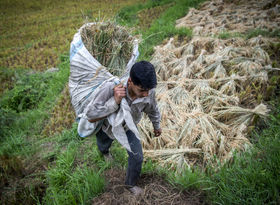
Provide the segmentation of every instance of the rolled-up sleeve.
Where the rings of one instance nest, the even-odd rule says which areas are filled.
[[[108,85],[104,85],[100,90],[97,96],[92,100],[88,106],[86,113],[88,120],[93,120],[99,118],[105,117],[116,111],[119,107],[114,98],[113,87],[112,85],[108,83]]]
[[[152,123],[155,130],[156,128],[156,130],[160,129],[160,125],[161,117],[156,101],[155,96],[155,92],[153,91],[152,95],[151,93],[150,103],[145,107],[144,111],[148,116]]]

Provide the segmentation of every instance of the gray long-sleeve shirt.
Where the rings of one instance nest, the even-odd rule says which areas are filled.
[[[133,101],[130,97],[127,88],[126,90],[126,98],[127,102],[130,107],[133,120],[136,126],[140,121],[144,111],[148,115],[152,123],[153,123],[154,129],[160,129],[160,114],[155,98],[155,89],[150,89],[148,97],[138,98]],[[118,110],[119,106],[115,101],[114,96],[114,92],[113,90],[115,86],[115,82],[108,82],[103,84],[101,88],[100,93],[92,102],[90,102],[86,115],[89,120],[94,119],[105,117]],[[110,128],[111,127],[105,118],[102,128],[104,132],[110,136],[111,135]]]

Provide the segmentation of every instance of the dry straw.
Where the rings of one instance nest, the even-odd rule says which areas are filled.
[[[269,30],[279,28],[280,26],[280,5],[275,4],[271,3],[273,0],[257,0],[239,1],[236,3],[227,1],[219,0],[212,1],[208,1],[201,5],[199,11],[193,8],[189,10],[188,15],[176,21],[178,27],[192,27],[195,35],[201,35],[218,34],[222,32],[232,31],[244,33],[246,31],[258,28],[259,29],[265,29]]]
[[[89,24],[82,29],[81,34],[82,40],[85,46],[92,56],[100,62],[103,66],[107,68],[109,72],[116,76],[121,76],[125,70],[127,64],[131,56],[133,48],[133,44],[134,38],[130,34],[129,30],[110,21],[105,22],[98,22],[93,24]]]
[[[247,138],[249,127],[253,125],[255,116],[266,117],[269,111],[266,106],[259,101],[264,94],[268,84],[268,71],[272,69],[270,57],[265,50],[275,39],[268,39],[260,36],[246,40],[239,38],[233,38],[225,40],[209,37],[196,36],[187,43],[181,43],[172,38],[164,45],[157,46],[151,62],[155,65],[158,77],[157,98],[162,117],[161,125],[163,130],[162,136],[157,138],[153,137],[153,128],[146,115],[140,124],[139,129],[142,133],[144,150],[145,154],[163,164],[169,164],[173,167],[177,167],[179,171],[196,163],[203,165],[213,163],[213,157],[216,156],[216,161],[223,162],[231,158],[235,150],[245,150],[251,145]],[[219,14],[214,17],[209,14],[221,9],[229,13],[238,13],[242,8],[238,6],[234,9],[234,4],[224,5],[219,1],[203,3],[201,12],[192,8],[188,15],[177,22],[179,26],[190,26],[194,29],[198,21],[204,23],[209,21],[216,22],[220,19]],[[220,30],[221,23],[214,24],[209,31]],[[252,11],[251,7],[245,15],[250,16]],[[199,24],[204,30],[210,27]],[[271,27],[275,23],[271,22],[266,26]],[[258,13],[259,6],[254,10]],[[249,1],[255,5],[256,1]]]

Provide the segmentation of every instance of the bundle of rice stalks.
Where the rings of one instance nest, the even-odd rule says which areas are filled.
[[[248,43],[253,47],[257,46],[258,45],[262,46],[264,45],[268,45],[271,41],[270,39],[262,37],[260,34],[259,36],[251,38],[252,39],[249,39]]]
[[[192,28],[195,35],[204,35],[224,33],[229,31],[244,33],[250,30],[258,28],[258,29],[273,30],[279,28],[280,24],[280,5],[275,5],[271,8],[265,7],[267,1],[252,0],[246,1],[238,1],[238,4],[235,4],[230,1],[226,2],[222,0],[215,0],[213,1],[208,1],[201,5],[200,10],[190,9],[186,16],[176,21],[177,27],[187,27]]]
[[[267,107],[263,104],[261,104],[252,109],[248,109],[237,106],[226,107],[213,108],[217,111],[212,112],[213,116],[220,121],[222,121],[226,124],[230,125],[232,128],[237,127],[241,125],[250,125],[255,115],[256,116],[266,117],[269,111]]]
[[[224,40],[207,37],[194,37],[191,41],[181,44],[173,39],[169,40],[166,45],[157,46],[151,62],[154,64],[159,80],[157,90],[157,96],[158,104],[162,117],[161,125],[163,129],[162,137],[153,138],[153,128],[146,115],[140,123],[139,129],[143,137],[143,145],[146,155],[157,159],[163,164],[169,164],[173,167],[182,168],[184,163],[188,167],[194,163],[215,165],[212,159],[215,155],[218,162],[223,162],[231,158],[235,150],[244,150],[251,144],[247,138],[249,127],[253,125],[255,116],[266,117],[269,110],[261,103],[268,83],[268,68],[272,66],[269,57],[264,49],[270,41],[256,41],[252,47],[250,40],[243,40],[239,38]],[[200,154],[192,154],[181,150],[200,149]]]
[[[171,165],[171,168],[175,167],[179,170],[183,170],[184,167],[187,166],[190,168],[190,164],[191,165],[195,164],[191,161],[194,161],[194,159],[189,159],[184,156],[198,156],[200,155],[202,151],[201,149],[191,148],[182,148],[180,149],[167,149],[149,150],[145,150],[144,152],[146,156],[155,159],[157,159],[159,163],[161,163],[164,165]]]
[[[133,47],[134,37],[130,35],[130,32],[124,27],[115,24],[115,23],[109,21],[107,22],[98,22],[93,24],[89,24],[82,29],[81,34],[82,40],[85,46],[92,56],[104,66],[107,67],[108,71],[114,75],[118,76],[122,75],[131,56],[132,51]]]
[[[225,156],[230,149],[228,145],[228,141],[224,139],[226,135],[229,135],[230,131],[229,127],[213,118],[210,114],[206,114],[198,108],[189,113],[182,113],[185,119],[184,123],[177,121],[173,126],[164,127],[163,137],[157,138],[147,137],[145,136],[143,145],[146,153],[151,157],[158,160],[164,164],[172,162],[173,164],[177,163],[178,158],[183,157],[181,161],[189,162],[194,160],[193,155],[189,155],[188,150],[190,150],[189,148],[196,150],[200,150],[201,155],[196,155],[196,160],[202,159],[205,164],[210,160],[213,155]],[[143,130],[143,125],[141,122],[140,129],[142,133],[151,136],[150,129],[147,133],[147,130]],[[184,154],[181,153],[182,150],[186,150]],[[169,151],[174,149],[173,153]],[[223,141],[219,140],[223,137]],[[175,126],[179,124],[181,126]],[[180,151],[180,156],[178,154]]]

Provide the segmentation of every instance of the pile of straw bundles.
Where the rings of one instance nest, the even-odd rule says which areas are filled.
[[[115,23],[109,21],[107,22],[100,22],[87,26],[82,29],[81,34],[82,40],[85,46],[92,56],[105,67],[107,67],[108,71],[112,74],[116,76],[121,76],[125,70],[126,66],[130,59],[133,49],[133,43],[135,39],[126,28],[115,24]]]
[[[167,163],[177,167],[191,166],[195,163],[204,164],[212,163],[213,157],[222,162],[231,158],[234,150],[243,150],[251,144],[246,137],[255,117],[267,115],[269,111],[265,105],[261,103],[261,95],[265,92],[268,79],[267,68],[271,67],[271,61],[266,51],[261,48],[270,41],[259,36],[246,41],[240,38],[236,38],[225,40],[216,39],[211,37],[194,37],[189,43],[181,45],[172,38],[164,45],[156,47],[152,62],[155,66],[158,77],[157,95],[158,105],[163,118],[161,123],[163,131],[162,136],[153,138],[153,128],[146,115],[138,127],[144,137],[143,144],[146,156],[158,159],[163,164]]]
[[[271,30],[276,29],[280,27],[280,7],[279,0],[257,0],[239,1],[236,3],[230,1],[220,0],[216,0],[212,1],[208,1],[201,5],[199,11],[193,8],[189,10],[188,15],[176,21],[177,27],[188,27],[192,28],[195,35],[203,35],[216,34],[227,31],[241,32],[242,33],[251,29],[264,29]]]

